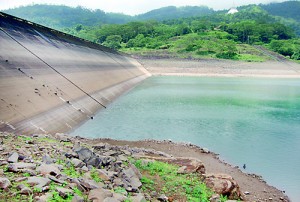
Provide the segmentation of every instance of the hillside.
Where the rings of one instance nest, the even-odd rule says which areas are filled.
[[[238,7],[239,12],[233,15],[228,15],[227,10],[219,11],[215,11],[204,6],[200,7],[195,6],[177,7],[171,6],[158,9],[136,16],[130,16],[122,14],[110,13],[106,13],[100,10],[91,10],[80,7],[72,8],[64,6],[42,5],[35,5],[8,10],[4,12],[14,15],[54,28],[59,29],[69,34],[95,42],[114,49],[119,49],[124,52],[138,54],[142,53],[151,54],[167,54],[168,56],[186,58],[202,58],[204,57],[243,60],[250,61],[263,61],[267,59],[261,56],[251,45],[260,45],[277,52],[285,56],[296,60],[300,60],[300,50],[299,46],[300,40],[296,37],[300,35],[300,23],[298,11],[300,6],[300,1],[289,1],[291,2],[275,3],[264,5],[250,5]]]
[[[94,10],[90,10],[82,7],[78,7],[74,8],[62,5],[46,5],[34,4],[36,5],[24,6],[13,9],[3,11],[8,14],[22,18],[36,23],[53,28],[60,29],[67,27],[73,27],[76,25],[81,24],[87,26],[95,26],[103,24],[121,24],[126,23],[133,20],[133,17],[127,15],[115,13],[106,13],[103,11],[98,9]]]
[[[156,20],[159,21],[183,18],[206,16],[213,19],[220,17],[217,15],[226,13],[228,11],[215,11],[205,6],[190,6],[180,7],[170,6],[157,9],[139,15],[133,16],[117,13],[107,13],[104,11],[98,9],[92,10],[81,7],[74,8],[61,5],[46,5],[36,4],[34,5],[24,6],[3,11],[3,12],[31,21],[47,26],[58,29],[74,27],[79,24],[86,26],[98,26],[104,24],[123,24],[134,21]],[[257,7],[266,11],[266,14],[276,16],[276,19],[273,17],[272,21],[275,20],[282,23],[290,25],[294,28],[300,25],[300,15],[298,11],[300,10],[300,1],[288,1],[281,3],[274,3],[265,5],[261,4]],[[237,8],[241,11],[253,6],[244,6]],[[271,20],[264,15],[260,18],[266,20]],[[298,32],[300,36],[300,28]]]
[[[287,18],[293,19],[299,22],[300,22],[300,1],[285,1],[287,2],[279,3],[273,3],[266,5],[261,4],[260,7],[262,8],[272,15]]]
[[[138,20],[157,20],[159,21],[173,19],[191,17],[208,15],[214,13],[214,10],[204,6],[187,6],[183,7],[167,6],[169,7],[165,7],[158,9],[153,10],[148,12],[144,14],[138,15],[135,18]]]

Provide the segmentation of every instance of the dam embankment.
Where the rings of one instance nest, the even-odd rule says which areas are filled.
[[[46,133],[65,132],[71,130],[87,119],[92,119],[96,112],[103,108],[117,97],[151,75],[135,60],[105,47],[29,22],[0,12],[0,113],[0,131],[8,131],[16,133]]]

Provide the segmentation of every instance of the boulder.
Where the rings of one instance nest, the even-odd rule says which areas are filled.
[[[56,190],[62,198],[65,198],[69,195],[73,195],[73,191],[71,189],[67,189],[62,187],[56,187]]]
[[[196,173],[204,174],[205,172],[205,168],[204,164],[200,160],[193,158],[177,158],[173,159],[167,160],[168,163],[175,164],[181,166],[178,171],[179,174],[183,174]]]
[[[71,161],[71,162],[74,166],[76,168],[81,168],[86,165],[85,164],[85,163],[79,159],[75,158],[74,157]]]
[[[146,202],[146,200],[143,194],[141,193],[140,193],[135,196],[131,197],[131,201],[134,202]]]
[[[81,178],[80,180],[79,178],[80,185],[86,189],[89,190],[101,188],[103,185],[102,183],[98,183],[93,180],[86,178]]]
[[[49,155],[45,154],[42,158],[42,162],[46,164],[50,164],[54,163],[54,161]]]
[[[80,148],[79,150],[75,150],[75,151],[78,155],[80,160],[85,162],[87,160],[96,155],[89,149],[84,147]]]
[[[103,202],[105,198],[111,197],[114,195],[111,192],[102,188],[97,188],[99,189],[95,189],[91,190],[88,196],[88,200],[92,201],[93,202]]]
[[[104,199],[103,202],[120,202],[120,201],[112,197],[108,197]]]
[[[51,181],[47,178],[39,177],[29,177],[27,181],[27,183],[31,185],[31,186],[35,186],[37,188],[41,188],[41,189],[45,186],[49,185]]]
[[[241,198],[241,193],[238,185],[236,181],[230,176],[226,174],[209,174],[204,177],[206,177],[205,180],[206,185],[218,194],[226,196],[230,199],[237,200]]]
[[[128,198],[127,197],[119,193],[113,193],[113,198],[114,198],[119,201],[124,201]]]
[[[96,156],[92,156],[92,157],[84,161],[88,166],[92,166],[96,168],[97,168],[101,165],[101,161],[102,162],[100,158]]]
[[[135,173],[135,169],[134,170],[133,166],[132,166],[127,169],[123,171],[123,180],[122,180],[124,184],[124,188],[128,191],[137,191],[142,185],[142,184],[139,179],[139,175]]]
[[[79,196],[76,194],[74,194],[74,197],[73,197],[71,202],[84,202],[84,198],[80,196]]]
[[[6,189],[10,187],[11,186],[11,182],[8,180],[10,179],[4,178],[1,177],[0,180],[0,188],[2,189]]]
[[[34,198],[36,202],[45,202],[49,201],[50,198],[52,198],[52,194],[51,193],[47,193],[41,196],[37,196]]]
[[[13,152],[8,158],[7,161],[10,163],[17,163],[18,162],[19,154],[17,152]]]
[[[36,164],[30,163],[24,163],[20,162],[22,163],[15,163],[9,164],[8,169],[8,171],[15,172],[19,172],[21,168],[22,169],[26,169],[31,170],[36,168]]]
[[[31,189],[27,187],[25,187],[20,190],[20,194],[29,195],[31,195],[33,193]]]
[[[56,164],[42,164],[35,170],[45,176],[48,174],[55,176],[61,173]]]

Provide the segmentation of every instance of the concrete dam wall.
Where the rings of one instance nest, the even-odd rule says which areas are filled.
[[[6,131],[18,133],[44,133],[67,132],[88,119],[92,119],[97,111],[104,108],[116,98],[146,78],[150,75],[136,60],[105,47],[29,22],[0,12],[0,131]]]

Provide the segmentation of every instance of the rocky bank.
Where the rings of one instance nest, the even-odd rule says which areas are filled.
[[[151,201],[202,201],[202,199],[189,198],[187,193],[183,194],[178,193],[182,188],[189,189],[186,184],[179,184],[174,193],[169,191],[167,186],[162,186],[161,183],[168,183],[168,180],[155,182],[143,176],[148,174],[140,167],[149,168],[155,162],[162,162],[176,167],[176,175],[198,182],[190,182],[190,188],[193,184],[204,183],[211,191],[201,193],[202,195],[210,193],[206,201],[223,201],[227,198],[231,200],[248,200],[252,190],[242,192],[236,180],[231,175],[219,173],[214,174],[208,173],[201,159],[186,157],[176,157],[164,152],[149,148],[141,148],[124,145],[109,144],[106,140],[92,140],[79,137],[73,137],[63,134],[48,135],[40,134],[25,136],[8,133],[0,133],[0,201],[70,201],[74,202],[85,201],[99,202],[130,201],[134,202]],[[266,198],[251,198],[251,201],[289,201],[285,194],[281,194]],[[197,148],[203,154],[211,153],[205,149]],[[161,176],[151,173],[155,178],[166,177]],[[143,166],[136,166],[137,161]],[[153,186],[147,187],[151,182]]]

